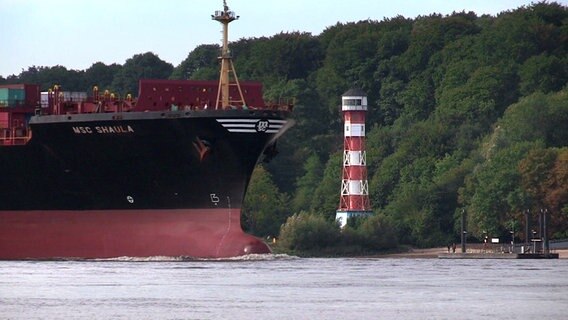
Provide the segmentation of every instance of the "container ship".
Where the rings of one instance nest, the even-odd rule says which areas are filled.
[[[223,10],[216,11],[212,18],[223,25],[223,42],[220,58],[220,81],[168,80],[140,79],[138,96],[121,98],[94,87],[92,94],[68,92],[57,85],[47,92],[41,92],[37,84],[0,85],[0,166],[3,171],[0,186],[0,260],[30,259],[91,259],[125,257],[155,257],[222,258],[271,252],[271,248],[260,239],[243,232],[240,221],[242,204],[251,175],[257,162],[271,159],[276,153],[276,140],[293,124],[291,103],[267,104],[263,100],[261,83],[238,81],[228,47],[228,24],[239,17],[224,4]]]

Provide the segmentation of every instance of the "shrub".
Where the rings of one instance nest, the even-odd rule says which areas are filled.
[[[386,216],[378,214],[368,217],[360,217],[349,219],[348,224],[341,230],[337,222],[331,222],[322,215],[302,211],[288,218],[285,224],[281,226],[280,233],[279,248],[284,251],[297,253],[301,252],[309,254],[358,254],[376,252],[395,248],[398,242],[394,228]]]
[[[327,221],[323,216],[302,211],[293,215],[288,218],[285,224],[282,225],[280,231],[280,239],[279,244],[283,249],[305,251],[312,251],[335,246],[339,241],[341,235],[339,225],[335,222]]]
[[[387,218],[387,217],[378,213],[363,220],[357,230],[359,237],[360,245],[365,248],[371,250],[384,250],[393,248],[397,246],[397,240],[396,233],[393,226]]]

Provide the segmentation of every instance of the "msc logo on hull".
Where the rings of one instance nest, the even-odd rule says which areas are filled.
[[[255,128],[257,132],[265,132],[269,129],[270,125],[269,121],[267,120],[260,120],[255,124]]]
[[[216,120],[226,129],[230,132],[241,133],[276,133],[283,127],[287,120],[271,119],[228,119],[225,118]]]

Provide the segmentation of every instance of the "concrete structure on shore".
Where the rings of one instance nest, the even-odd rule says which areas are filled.
[[[546,254],[542,253],[443,253],[438,255],[438,258],[443,259],[559,259],[559,253],[550,253]]]

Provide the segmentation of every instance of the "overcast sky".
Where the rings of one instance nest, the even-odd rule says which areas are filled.
[[[84,70],[96,62],[123,64],[132,55],[151,51],[162,59],[176,66],[199,44],[221,43],[220,23],[211,20],[211,14],[222,9],[222,0],[0,0],[0,75],[6,77],[12,74],[17,74],[31,66],[50,66],[61,65],[71,69]],[[309,32],[316,35],[339,22],[354,22],[367,19],[380,20],[400,15],[411,18],[432,13],[450,14],[454,11],[475,11],[478,15],[487,14],[495,15],[500,12],[531,4],[529,0],[321,0],[228,0],[228,6],[241,18],[230,25],[230,40],[274,35],[281,32]],[[568,0],[556,1],[565,4]]]

